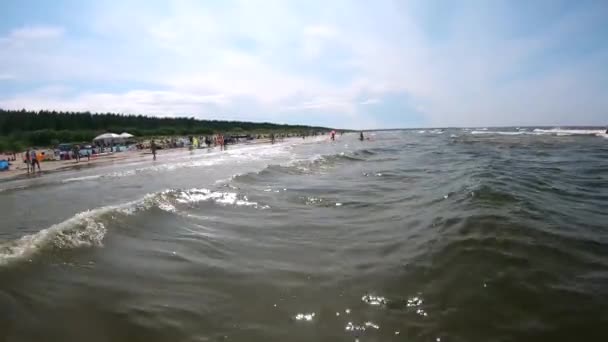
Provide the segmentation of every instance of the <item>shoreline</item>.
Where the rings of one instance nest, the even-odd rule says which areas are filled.
[[[44,175],[86,168],[91,168],[113,164],[120,164],[143,160],[145,158],[152,160],[152,152],[148,149],[142,150],[119,152],[115,152],[111,154],[93,158],[89,161],[81,158],[80,163],[74,160],[52,161],[45,161],[41,162],[41,170],[34,173],[28,173],[24,163],[19,159],[11,164],[11,170],[0,172],[0,183],[10,182],[16,180],[23,180]],[[189,147],[182,147],[178,148],[165,149],[156,151],[158,156],[166,155],[180,152],[189,151]],[[252,145],[270,143],[271,140],[261,139],[254,142],[241,143],[227,146],[237,146]],[[207,151],[217,148],[217,146],[199,148],[194,150]]]
[[[37,171],[34,173],[28,173],[24,162],[19,159],[12,163],[10,171],[4,171],[0,173],[0,182],[8,182],[14,180],[27,179],[34,176],[42,175],[59,172],[99,166],[117,162],[127,161],[131,161],[137,157],[143,157],[146,153],[139,151],[127,151],[101,156],[87,161],[86,158],[82,159],[78,162],[75,160],[51,161],[44,161],[40,163],[41,171]]]

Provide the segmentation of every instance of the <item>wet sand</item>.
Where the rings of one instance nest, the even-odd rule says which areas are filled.
[[[91,157],[90,161],[83,157],[79,162],[75,160],[47,161],[42,161],[40,164],[42,174],[69,170],[83,167],[104,165],[118,163],[128,162],[147,157],[152,158],[152,153],[148,150],[141,151],[130,151],[107,154]],[[26,177],[29,175],[27,171],[26,164],[22,162],[20,158],[17,158],[17,161],[11,162],[11,167],[9,171],[0,172],[0,181],[15,179]],[[172,150],[159,151],[159,155],[164,154],[183,149],[170,149]]]

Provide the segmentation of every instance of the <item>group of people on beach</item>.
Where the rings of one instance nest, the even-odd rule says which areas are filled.
[[[213,136],[189,137],[191,148],[199,147],[199,148],[205,145],[209,148],[212,146],[219,146],[221,150],[226,149],[226,144],[230,141],[235,141],[234,137],[226,140],[223,134],[217,134]],[[24,161],[28,174],[32,173],[41,172],[41,167],[40,162],[44,157],[44,153],[39,153],[34,149],[28,148],[24,154]],[[154,161],[157,157],[157,151],[167,145],[166,141],[159,144],[154,140],[151,140],[150,144],[150,148]],[[79,145],[74,145],[72,148],[72,153],[76,162],[80,162],[81,156],[81,150]],[[267,135],[267,137],[273,145],[278,137],[273,133]],[[336,139],[336,132],[332,131],[329,138],[333,141]],[[363,132],[360,132],[359,140],[364,141],[365,139]],[[85,155],[90,162],[91,154],[89,150]],[[173,144],[169,144],[169,147],[173,147],[173,145],[177,145],[177,141],[172,139]],[[145,148],[142,144],[138,144],[138,148]],[[281,134],[277,136],[282,140],[284,135]],[[302,134],[304,140],[306,135]],[[315,133],[310,135],[317,135],[316,131]]]
[[[212,144],[215,146],[220,146],[221,151],[226,149],[226,140],[222,134],[217,134],[212,137],[206,136],[202,137],[195,137],[191,136],[188,138],[190,142],[189,148],[192,150],[195,148],[201,148],[203,143],[209,148],[210,148]],[[150,149],[153,156],[153,160],[155,161],[157,156],[157,152],[159,148],[162,148],[153,138],[150,143]],[[169,146],[174,148],[178,146],[176,141],[171,141],[171,143]]]

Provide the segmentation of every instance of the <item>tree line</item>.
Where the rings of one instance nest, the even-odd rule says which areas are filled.
[[[108,113],[74,112],[50,111],[6,110],[0,109],[0,151],[18,151],[28,146],[50,146],[66,142],[89,142],[99,134],[107,132],[121,133],[128,132],[138,137],[182,135],[208,135],[216,133],[235,134],[252,133],[256,134],[273,132],[290,133],[307,133],[311,131],[327,131],[327,128],[301,125],[289,125],[235,121],[209,120],[201,120],[193,118],[181,117],[171,118],[140,115]]]

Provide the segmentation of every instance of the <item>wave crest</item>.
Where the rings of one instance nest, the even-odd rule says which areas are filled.
[[[107,232],[106,221],[115,219],[117,215],[132,215],[138,212],[145,211],[155,208],[168,212],[177,212],[177,205],[192,204],[205,201],[209,201],[221,205],[226,205],[252,207],[258,209],[269,209],[268,205],[261,205],[248,199],[247,196],[232,192],[225,192],[194,188],[186,190],[178,190],[172,189],[161,192],[149,194],[138,200],[114,206],[108,206],[79,213],[64,221],[32,234],[26,235],[14,240],[0,243],[0,266],[6,265],[12,262],[29,258],[33,256],[38,252],[45,249],[70,249],[86,247],[102,247],[104,238]]]

